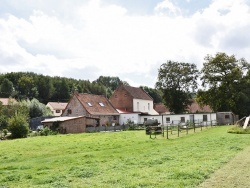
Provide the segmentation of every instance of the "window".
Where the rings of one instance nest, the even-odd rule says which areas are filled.
[[[150,103],[148,103],[148,110],[150,110]]]
[[[117,117],[115,116],[113,116],[113,120],[117,120]]]
[[[166,122],[169,123],[170,121],[170,117],[166,117]]]
[[[207,115],[203,115],[203,121],[207,121]]]
[[[148,121],[147,120],[147,118],[144,118],[144,122]]]
[[[184,123],[185,123],[185,117],[181,117],[181,122]]]
[[[230,116],[229,115],[225,115],[225,119],[230,119]]]
[[[87,104],[91,107],[92,107],[92,105],[89,101]]]
[[[72,114],[72,110],[70,109],[67,110],[68,114]]]
[[[60,110],[56,110],[56,113],[60,113],[61,111]]]
[[[137,102],[137,111],[139,111],[139,102]]]
[[[103,107],[104,107],[104,104],[101,102],[98,104]]]

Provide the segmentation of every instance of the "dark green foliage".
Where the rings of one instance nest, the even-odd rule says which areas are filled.
[[[81,93],[88,93],[100,95],[104,95],[108,97],[112,94],[119,84],[123,84],[130,85],[126,82],[122,81],[117,77],[107,77],[101,76],[95,81],[91,82],[88,80],[77,80],[72,78],[60,77],[57,76],[53,77],[48,76],[40,75],[30,72],[10,72],[12,73],[0,74],[0,87],[5,79],[9,80],[8,85],[13,84],[13,90],[11,95],[15,98],[20,100],[25,99],[30,99],[36,98],[41,102],[45,104],[50,101],[68,102],[73,92],[76,90]],[[3,92],[8,93],[8,97],[10,92]]]
[[[231,128],[228,130],[228,133],[243,134],[250,134],[250,128],[242,129],[244,128],[236,126]]]
[[[192,103],[192,93],[197,89],[198,83],[197,85],[197,80],[199,76],[199,72],[195,64],[184,63],[169,61],[166,63],[162,64],[159,70],[158,75],[158,80],[156,84],[156,89],[160,90],[162,93],[164,102],[171,112],[178,113],[184,113],[188,105]]]
[[[46,106],[45,104],[41,103],[36,99],[32,99],[31,101],[29,100],[25,100],[21,101],[21,104],[23,104],[23,106],[27,107],[29,113],[29,117],[32,118],[44,116],[51,116],[52,114],[51,110],[47,107]]]
[[[5,80],[3,80],[1,85],[0,86],[0,97],[8,98],[12,96],[13,92],[13,83],[6,78],[3,79]]]
[[[201,71],[202,75],[201,79],[204,90],[198,90],[197,101],[201,104],[207,104],[215,111],[231,111],[237,114],[241,117],[249,115],[250,111],[250,97],[249,99],[250,93],[249,87],[250,85],[250,79],[249,72],[250,64],[243,59],[236,59],[234,55],[229,56],[224,53],[217,53],[214,57],[210,55],[207,55]]]
[[[22,114],[17,114],[15,115],[10,118],[9,117],[8,124],[8,129],[11,133],[11,137],[14,138],[22,138],[27,137],[29,130],[28,126],[27,117],[26,117]]]
[[[8,124],[7,118],[9,117],[6,117],[6,116],[2,114],[1,116],[0,114],[0,130],[5,129],[7,128]]]
[[[55,135],[58,133],[54,131],[53,131],[47,127],[44,128],[39,131],[39,132],[41,136]]]
[[[153,102],[156,103],[162,103],[162,92],[159,90],[147,87],[148,86],[139,86],[153,98]]]

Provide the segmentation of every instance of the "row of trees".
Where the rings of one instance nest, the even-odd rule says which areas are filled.
[[[119,77],[101,76],[97,79],[92,82],[88,80],[77,80],[72,78],[60,77],[52,77],[48,76],[40,75],[30,72],[10,72],[12,73],[0,74],[0,97],[6,98],[11,97],[15,98],[19,100],[26,99],[31,99],[36,98],[41,102],[45,104],[50,101],[55,101],[66,102],[70,99],[71,93],[77,89],[80,93],[90,93],[100,95],[105,95],[108,99],[117,87],[122,84],[129,85],[126,81],[122,81]],[[154,102],[161,102],[161,96],[157,90],[146,86],[141,86],[144,90],[150,94],[154,100]]]
[[[12,73],[0,74],[0,97],[12,97],[20,100],[25,99],[31,99],[36,98],[41,102],[45,104],[50,101],[54,101],[67,102],[70,98],[72,92],[77,89],[81,93],[91,93],[101,95],[105,95],[109,97],[119,84],[128,84],[122,81],[117,77],[105,77],[101,76],[96,80],[92,82],[88,80],[78,80],[70,78],[62,77],[52,77],[48,76],[40,75],[30,72],[10,72]]]
[[[156,84],[156,89],[161,90],[164,102],[173,113],[180,113],[184,112],[188,105],[191,104],[194,98],[200,105],[209,105],[215,112],[220,111],[231,111],[237,114],[241,117],[250,115],[250,65],[244,58],[238,59],[233,55],[230,56],[224,53],[217,53],[215,56],[207,55],[204,60],[203,68],[199,71],[195,64],[184,63],[169,61],[161,65],[158,75],[158,80]],[[199,79],[201,83],[199,88]]]

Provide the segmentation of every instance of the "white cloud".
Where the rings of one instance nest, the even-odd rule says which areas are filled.
[[[173,15],[175,16],[180,14],[181,13],[181,9],[173,4],[170,0],[165,0],[157,4],[156,8],[155,6],[155,11],[161,15],[165,13],[170,14],[168,15]]]
[[[153,87],[157,77],[157,71],[161,64],[169,60],[195,63],[201,68],[205,54],[214,54],[219,51],[224,51],[228,53],[233,53],[250,61],[250,46],[248,36],[250,25],[250,8],[245,1],[221,0],[214,1],[210,6],[188,17],[182,16],[181,10],[168,0],[163,1],[155,7],[155,14],[147,15],[129,15],[126,9],[117,5],[102,4],[102,0],[91,0],[83,4],[77,3],[75,7],[70,3],[70,12],[67,8],[69,1],[63,1],[62,6],[54,7],[52,13],[48,5],[42,4],[43,9],[38,6],[32,7],[31,14],[26,18],[19,18],[13,13],[0,19],[0,72],[21,71],[32,71],[49,75],[67,76],[79,79],[88,79],[93,80],[102,75],[107,76],[117,76],[135,86],[144,85]]]

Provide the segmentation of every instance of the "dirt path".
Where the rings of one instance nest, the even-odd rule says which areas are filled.
[[[249,188],[250,186],[250,147],[248,147],[240,153],[228,163],[223,167],[214,173],[210,179],[208,179],[199,186],[201,188]]]

